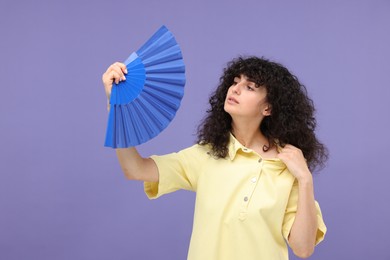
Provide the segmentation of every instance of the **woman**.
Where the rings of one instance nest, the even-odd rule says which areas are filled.
[[[188,259],[204,260],[255,259],[288,259],[287,243],[296,255],[303,258],[309,257],[313,253],[315,245],[323,239],[326,230],[318,204],[315,200],[311,170],[323,165],[327,157],[326,147],[317,140],[314,132],[316,125],[313,103],[308,97],[304,86],[285,68],[280,64],[256,57],[244,58],[240,57],[230,62],[220,80],[220,84],[210,99],[210,108],[198,131],[198,143],[177,153],[147,158],[140,157],[135,148],[117,149],[117,155],[123,171],[129,179],[144,181],[145,192],[151,199],[182,188],[197,192],[192,236],[188,255]],[[111,93],[112,83],[125,80],[126,68],[123,63],[114,63],[103,75],[103,81],[108,99]]]

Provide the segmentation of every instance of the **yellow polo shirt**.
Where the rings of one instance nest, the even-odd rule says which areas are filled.
[[[217,159],[210,155],[210,146],[195,145],[179,152],[161,156],[151,156],[158,166],[159,174],[159,183],[145,182],[144,187],[146,194],[150,199],[181,189],[196,191],[196,196],[193,229],[187,260],[284,260],[288,259],[287,239],[297,211],[298,187],[294,177],[288,170],[283,162],[278,159],[264,159],[255,152],[242,146],[231,134],[229,148],[229,156],[224,159]],[[323,240],[326,230],[318,203],[316,203],[319,228],[317,234],[316,244]]]

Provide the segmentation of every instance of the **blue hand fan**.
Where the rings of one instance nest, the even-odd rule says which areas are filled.
[[[171,32],[163,25],[139,50],[131,54],[124,63],[126,64],[127,68],[126,80],[113,85],[110,100],[110,109],[106,134],[105,146],[115,148],[123,148],[135,146],[146,142],[155,137],[166,128],[174,117],[179,107],[184,93],[185,77],[185,66],[180,48]]]

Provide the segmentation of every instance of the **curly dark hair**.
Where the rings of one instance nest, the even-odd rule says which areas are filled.
[[[316,120],[314,116],[315,110],[313,102],[308,96],[306,88],[298,81],[297,77],[293,75],[282,65],[263,58],[253,57],[239,57],[229,62],[220,79],[219,85],[209,100],[211,108],[207,110],[207,114],[198,128],[198,138],[197,143],[203,145],[209,144],[212,148],[213,155],[218,158],[225,158],[228,154],[228,146],[230,135],[232,128],[232,118],[224,109],[224,103],[229,87],[233,84],[234,78],[243,75],[256,84],[256,87],[265,87],[267,94],[266,98],[271,108],[271,115],[264,118],[259,127],[259,129],[266,138],[268,138],[270,144],[277,143],[283,147],[288,143],[301,149],[308,164],[310,170],[322,169],[328,157],[328,152],[325,146],[315,136]]]

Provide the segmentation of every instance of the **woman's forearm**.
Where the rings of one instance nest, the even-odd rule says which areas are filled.
[[[158,171],[157,167],[152,159],[148,158],[142,158],[134,146],[129,148],[120,148],[116,149],[116,153],[123,172],[128,179],[135,180],[147,181],[152,182],[158,182]]]
[[[313,182],[311,174],[308,177],[298,181],[298,203],[297,210],[294,222],[291,229],[289,237],[289,242],[290,246],[295,254],[300,257],[303,258],[309,257],[314,251],[315,243],[316,236],[318,227],[316,209],[315,204]]]

